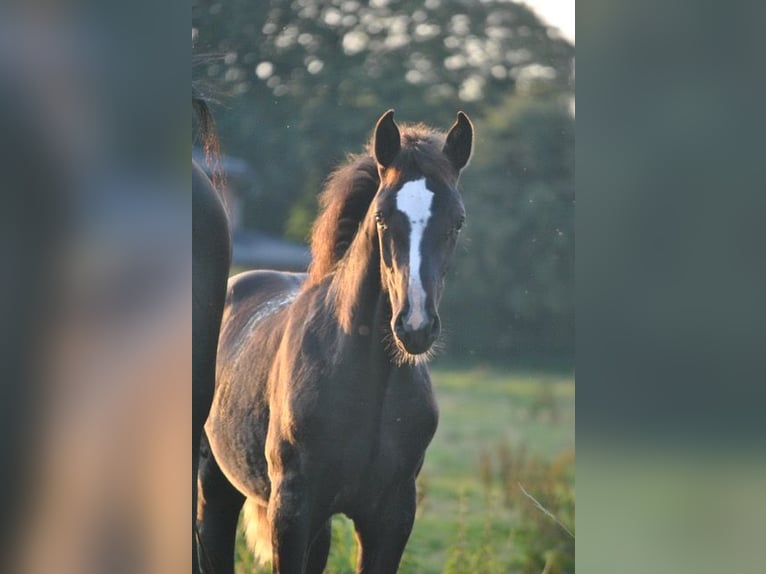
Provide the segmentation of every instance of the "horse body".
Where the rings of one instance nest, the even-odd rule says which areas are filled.
[[[228,276],[231,247],[227,217],[222,202],[210,181],[198,165],[192,161],[193,273],[193,339],[194,343],[193,424],[196,431],[194,441],[198,441],[212,401],[215,382],[215,360],[219,329],[225,300],[226,281]]]
[[[193,572],[199,572],[198,562],[197,541],[194,528],[197,500],[197,479],[201,440],[203,429],[213,398],[215,383],[216,354],[230,260],[231,248],[228,222],[224,207],[216,189],[200,167],[192,160],[192,230],[193,252],[193,310],[192,420],[192,517],[193,527],[192,538]]]
[[[390,113],[378,122],[374,157],[356,158],[347,172],[335,176],[326,193],[339,185],[314,230],[314,263],[309,275],[260,271],[245,273],[230,279],[220,341],[216,393],[206,427],[211,452],[201,464],[201,532],[207,550],[213,557],[216,572],[232,572],[235,529],[240,508],[245,505],[249,539],[261,557],[273,559],[274,573],[322,573],[329,553],[331,515],[342,512],[354,521],[360,543],[359,572],[395,572],[411,530],[415,511],[415,480],[437,425],[438,413],[424,356],[439,330],[436,308],[454,237],[446,242],[444,251],[422,259],[437,262],[408,274],[405,263],[428,240],[441,239],[463,212],[457,191],[439,178],[403,164],[385,163],[387,150],[378,145],[390,127],[396,128]],[[445,222],[407,221],[396,194],[411,181],[421,182],[433,210],[437,207]],[[400,230],[420,228],[417,250],[406,244],[409,233],[394,237],[397,224]],[[454,183],[470,152],[470,137],[465,161],[451,171],[446,183]],[[397,149],[401,140],[397,129],[392,142]]]
[[[323,312],[332,281],[298,294],[292,277],[285,274],[282,289],[274,291],[275,274],[252,272],[231,279],[220,348],[233,350],[232,354],[221,354],[216,398],[206,427],[211,446],[226,478],[255,505],[267,508],[273,487],[314,500],[308,537],[322,528],[333,514],[343,513],[355,520],[362,519],[371,507],[378,509],[387,504],[414,509],[414,479],[421,466],[426,447],[435,432],[438,414],[425,364],[393,364],[384,341],[373,333],[382,333],[388,319],[380,292],[361,305],[355,331],[369,333],[365,338],[347,335],[337,320]],[[403,482],[413,487],[400,494],[396,487]],[[270,533],[267,525],[260,524],[261,535]],[[272,405],[272,408],[253,408],[253,405]],[[272,362],[263,362],[260,357],[273,357]],[[240,290],[249,291],[245,297],[238,296]],[[399,501],[401,495],[412,500]]]
[[[284,289],[275,293],[259,272],[250,272],[230,280],[229,299],[235,299],[239,287],[264,286],[227,308],[220,348],[234,350],[233,354],[222,355],[218,378],[219,388],[207,426],[213,449],[227,461],[224,470],[239,491],[267,503],[271,491],[265,454],[274,449],[289,449],[298,444],[297,452],[313,486],[326,485],[325,498],[332,501],[331,512],[353,513],[354,498],[373,477],[392,475],[391,469],[401,465],[413,474],[421,461],[424,448],[436,428],[436,409],[425,364],[396,365],[387,359],[386,344],[372,333],[382,333],[384,320],[375,317],[384,307],[378,296],[366,305],[371,321],[356,328],[370,334],[363,338],[346,335],[337,320],[323,313],[329,284],[297,294],[288,278]],[[326,453],[313,467],[312,452]],[[280,405],[278,409],[253,409],[253,405]],[[277,463],[282,454],[274,452],[271,457]],[[261,362],[261,356],[273,357],[272,362]],[[342,488],[338,488],[337,476],[343,476]],[[325,413],[338,413],[344,416],[326,417]]]

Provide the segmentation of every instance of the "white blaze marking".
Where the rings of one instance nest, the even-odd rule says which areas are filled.
[[[420,180],[407,182],[399,191],[397,195],[397,209],[408,217],[410,225],[409,258],[409,277],[408,290],[409,310],[404,323],[411,329],[419,329],[426,323],[427,317],[425,308],[426,302],[426,294],[422,283],[420,270],[421,264],[421,246],[424,233],[431,215],[433,192],[427,189],[425,178]]]

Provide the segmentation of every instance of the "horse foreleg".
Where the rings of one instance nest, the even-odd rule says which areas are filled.
[[[311,519],[308,512],[309,507],[302,481],[296,478],[289,480],[283,478],[277,481],[272,480],[272,490],[269,502],[268,515],[272,538],[273,562],[272,566],[274,574],[304,574],[307,564],[308,552],[311,540]]]
[[[203,574],[233,574],[237,525],[239,514],[245,498],[235,487],[231,485],[223,474],[208,447],[203,447],[204,456],[201,456],[199,475],[199,493],[197,518],[200,537],[199,554],[200,569]]]
[[[331,522],[327,521],[321,528],[311,544],[308,558],[308,562],[306,570],[306,574],[322,574],[326,566],[329,554],[331,543]]]
[[[414,521],[416,505],[415,481],[408,481],[397,486],[376,505],[376,511],[354,518],[359,547],[357,566],[357,574],[392,574],[396,573]]]

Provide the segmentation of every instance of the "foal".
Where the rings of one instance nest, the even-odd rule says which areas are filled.
[[[416,505],[415,480],[436,427],[438,415],[425,360],[440,331],[438,309],[446,273],[465,214],[457,187],[459,174],[471,157],[473,125],[462,111],[446,136],[420,125],[397,127],[391,110],[378,119],[369,153],[353,157],[330,178],[321,198],[322,211],[312,235],[313,262],[308,275],[266,271],[247,272],[230,279],[220,339],[216,394],[206,428],[210,448],[201,461],[199,519],[202,540],[215,574],[233,572],[234,542],[239,511],[244,504],[248,538],[259,558],[272,560],[275,574],[321,573],[326,565],[330,544],[330,517],[341,512],[353,519],[359,542],[358,573],[395,573],[411,531]]]

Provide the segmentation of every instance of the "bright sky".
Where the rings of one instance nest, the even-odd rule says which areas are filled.
[[[531,7],[539,15],[551,25],[559,29],[564,37],[574,43],[575,41],[575,0],[522,0],[522,2]]]

